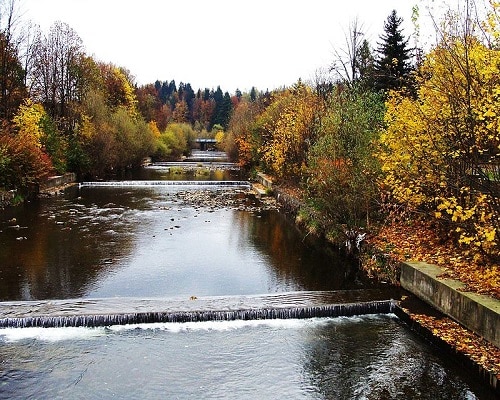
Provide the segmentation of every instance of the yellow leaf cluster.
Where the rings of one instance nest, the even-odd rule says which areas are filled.
[[[85,114],[83,114],[81,118],[79,133],[84,142],[88,142],[89,141],[94,137],[96,133],[96,129],[95,124],[92,123],[91,117]]]
[[[260,155],[267,169],[280,179],[290,174],[298,176],[306,156],[304,143],[311,134],[315,110],[316,96],[309,87],[300,83],[293,88],[282,92],[275,95],[271,104],[259,118],[259,123],[265,143],[260,149]]]
[[[13,118],[13,122],[18,130],[18,134],[23,137],[24,141],[34,144],[38,148],[42,148],[42,141],[45,134],[41,126],[42,119],[46,116],[46,112],[41,104],[35,103],[28,98],[19,108],[18,112]]]
[[[152,132],[155,139],[159,139],[161,135],[161,133],[157,125],[156,121],[150,121],[148,124],[148,126],[151,132]]]
[[[420,72],[419,88],[417,98],[411,98],[399,93],[391,93],[386,103],[385,121],[387,126],[380,139],[380,148],[378,155],[384,175],[382,183],[398,201],[416,209],[427,211],[437,219],[445,219],[452,223],[453,231],[459,234],[459,243],[492,254],[500,253],[498,246],[499,210],[495,208],[491,192],[480,189],[486,171],[495,171],[500,163],[500,52],[488,47],[473,37],[459,39],[453,37],[447,39],[428,54]],[[483,171],[481,176],[476,173],[478,169]]]

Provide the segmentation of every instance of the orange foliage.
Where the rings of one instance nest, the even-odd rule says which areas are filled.
[[[369,244],[381,252],[389,256],[397,261],[416,260],[439,266],[445,270],[443,277],[448,277],[461,281],[465,286],[464,290],[489,295],[500,300],[500,268],[496,264],[485,267],[474,262],[473,256],[466,254],[451,241],[443,242],[434,226],[421,222],[416,222],[410,225],[402,223],[393,223],[380,229],[377,235],[368,239]],[[375,266],[368,263],[364,267],[369,270]]]
[[[405,310],[413,320],[417,321],[420,325],[429,330],[433,335],[438,337],[460,353],[464,354],[486,370],[494,373],[500,380],[500,349],[472,332],[466,329],[456,322],[446,317],[439,318],[422,314],[412,314]]]

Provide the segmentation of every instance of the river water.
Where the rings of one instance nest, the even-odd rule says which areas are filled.
[[[390,314],[354,317],[252,321],[225,321],[131,325],[93,328],[6,328],[0,330],[0,398],[11,399],[97,398],[260,399],[459,399],[492,398],[486,390],[413,334],[394,316]],[[116,301],[133,298],[162,299],[191,302],[206,296],[237,296],[307,291],[376,289],[353,274],[353,268],[345,258],[311,245],[284,216],[270,206],[245,195],[242,187],[163,185],[112,186],[75,187],[63,196],[38,201],[0,213],[0,301],[112,298]],[[167,179],[165,168],[142,171],[141,179]],[[227,175],[218,172],[207,178],[217,180],[229,179]]]

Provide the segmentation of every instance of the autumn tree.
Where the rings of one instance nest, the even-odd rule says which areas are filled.
[[[0,131],[0,183],[0,187],[12,189],[18,189],[23,191],[38,184],[52,172],[52,163],[48,154],[46,153],[44,144],[47,143],[48,136],[44,129],[43,121],[47,116],[44,108],[40,105],[27,100],[24,104],[20,106],[18,113],[13,118],[13,123],[11,127],[4,122]]]
[[[80,119],[77,128],[71,138],[68,160],[72,170],[82,175],[89,175],[93,177],[105,176],[115,171],[122,171],[128,168],[140,165],[143,158],[153,154],[156,149],[158,137],[155,136],[156,131],[151,129],[152,125],[148,124],[138,110],[138,103],[132,78],[127,70],[111,64],[95,63],[95,68],[87,68],[92,72],[88,78],[90,84],[84,94],[80,109]]]
[[[182,101],[177,102],[172,114],[172,120],[173,122],[182,123],[188,122],[189,112],[188,106],[185,100],[180,100]]]
[[[226,146],[225,150],[231,160],[238,163],[244,169],[249,170],[258,164],[258,152],[261,142],[255,126],[257,118],[261,109],[259,103],[243,99],[235,109],[230,120],[226,137]]]
[[[15,0],[10,0],[0,5],[0,119],[5,119],[9,120],[14,114],[26,95],[26,89],[24,83],[24,72],[19,58],[20,40],[15,34],[15,30],[18,18]]]
[[[33,82],[33,93],[34,99],[44,105],[47,111],[57,122],[64,131],[70,131],[73,127],[74,121],[72,113],[72,105],[81,100],[82,93],[80,64],[84,55],[82,41],[76,32],[67,24],[57,21],[50,29],[49,34],[41,39],[35,51],[35,63],[29,79]]]
[[[170,123],[167,127],[160,135],[158,139],[159,140],[159,144],[153,158],[157,160],[179,160],[183,155],[187,155],[190,150],[190,144],[194,137],[194,132],[191,126],[186,123]]]
[[[309,208],[302,211],[312,214],[307,219],[316,220],[318,231],[338,240],[339,235],[343,240],[350,239],[350,235],[355,237],[360,228],[368,226],[371,213],[375,210],[378,191],[376,182],[379,171],[379,165],[373,154],[375,142],[383,122],[384,104],[380,94],[365,90],[362,86],[347,88],[339,85],[331,95],[325,110],[316,126],[316,140],[308,153],[307,181],[306,186],[310,198]]]
[[[304,167],[308,148],[313,132],[315,109],[317,98],[311,88],[299,81],[293,87],[274,94],[270,104],[258,118],[256,122],[258,131],[262,142],[259,152],[263,167],[279,179],[299,180]]]
[[[436,218],[450,232],[457,237],[459,243],[470,248],[478,257],[484,255],[495,258],[500,256],[498,236],[500,219],[499,185],[500,145],[499,127],[500,103],[500,57],[497,50],[488,47],[488,43],[481,40],[485,25],[477,26],[472,4],[468,2],[465,14],[448,18],[440,35],[440,42],[426,57],[420,72],[419,88],[416,100],[394,92],[388,101],[386,118],[387,128],[381,139],[382,146],[380,157],[385,174],[384,185],[396,200],[412,209]]]

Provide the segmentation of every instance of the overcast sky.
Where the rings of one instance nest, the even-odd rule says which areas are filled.
[[[45,33],[56,20],[67,23],[81,37],[87,53],[100,61],[109,62],[127,68],[139,84],[152,83],[157,80],[191,83],[193,89],[221,87],[225,91],[232,93],[238,88],[248,92],[253,85],[261,90],[291,85],[300,78],[305,81],[311,80],[318,69],[327,67],[334,60],[334,48],[344,48],[345,36],[350,22],[357,18],[373,46],[383,31],[384,23],[393,8],[405,21],[405,33],[408,37],[413,31],[411,20],[412,6],[419,0],[245,0],[45,0],[20,0],[20,6],[24,19],[39,24]]]

